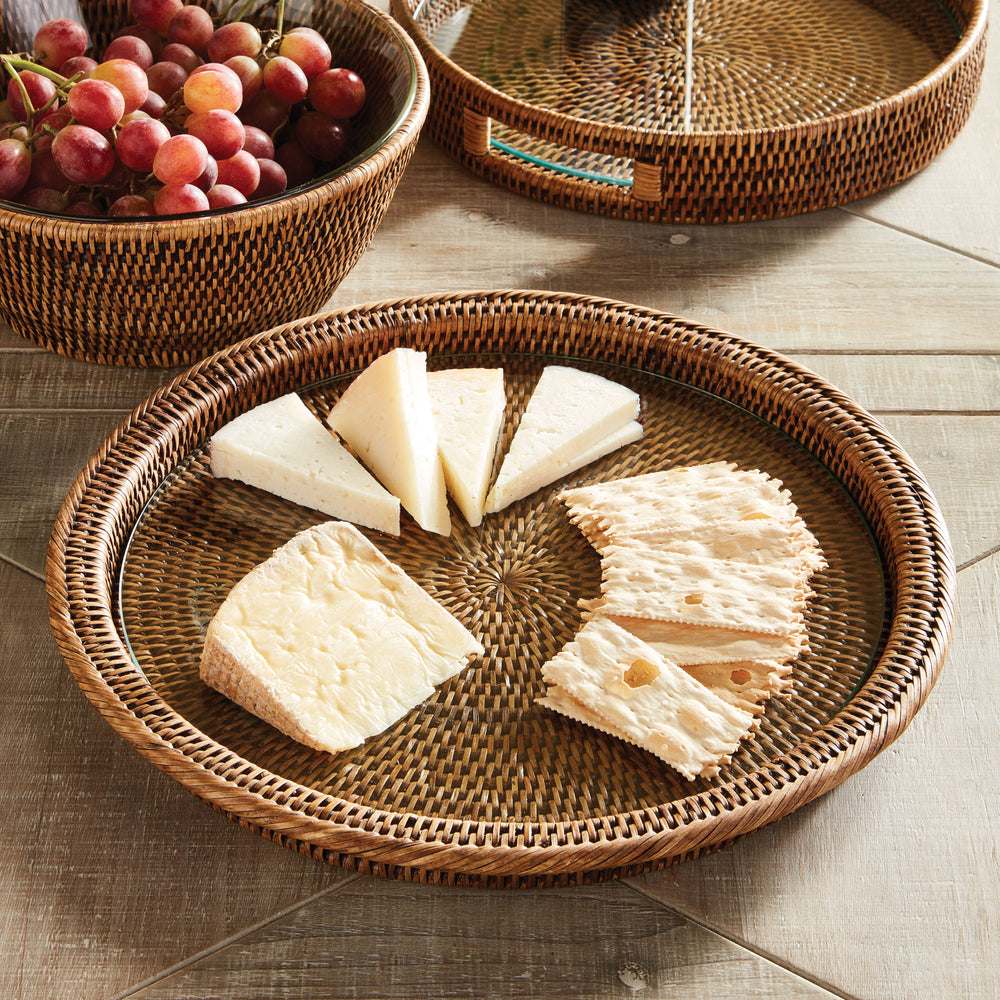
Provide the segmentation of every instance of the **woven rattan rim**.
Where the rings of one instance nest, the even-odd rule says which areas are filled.
[[[819,210],[862,198],[899,183],[934,159],[959,134],[974,106],[983,72],[987,34],[987,0],[951,0],[943,5],[961,31],[957,44],[935,69],[897,93],[838,114],[820,114],[801,123],[719,131],[642,128],[547,110],[499,90],[458,65],[432,43],[419,21],[426,0],[392,0],[391,13],[416,40],[431,76],[433,99],[427,127],[432,138],[465,166],[493,182],[539,200],[582,211],[640,220],[684,223],[750,221]],[[556,146],[635,161],[632,188],[559,171],[489,147],[490,124],[496,123]]]
[[[954,567],[946,529],[925,480],[896,442],[873,418],[825,381],[785,358],[731,336],[648,310],[583,296],[503,291],[387,302],[301,320],[233,346],[188,370],[147,400],[107,440],[76,480],[54,525],[47,562],[50,621],[61,652],[78,683],[101,714],[140,753],[220,811],[269,838],[332,863],[403,878],[494,885],[540,885],[636,872],[715,849],[791,812],[859,770],[900,734],[926,699],[943,663],[954,616]],[[137,515],[171,469],[225,421],[258,401],[325,378],[358,344],[377,352],[401,345],[452,353],[489,353],[514,342],[521,350],[619,361],[635,368],[663,373],[754,412],[796,441],[809,444],[812,455],[839,478],[865,517],[885,564],[890,624],[871,674],[842,712],[791,752],[747,776],[662,805],[570,822],[476,822],[374,809],[296,784],[240,758],[190,725],[156,694],[130,657],[115,618],[114,572]]]

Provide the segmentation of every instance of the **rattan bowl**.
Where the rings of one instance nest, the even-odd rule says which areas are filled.
[[[335,61],[361,73],[368,87],[368,112],[356,127],[353,158],[333,172],[272,199],[198,216],[165,217],[153,220],[87,220],[41,213],[0,200],[0,316],[20,335],[49,350],[81,360],[117,365],[173,366],[191,363],[247,336],[320,309],[367,248],[411,156],[427,111],[430,91],[425,65],[410,39],[389,16],[360,0],[292,0],[285,7],[285,23],[311,25],[330,39]],[[127,0],[70,2],[59,0],[42,14],[36,4],[3,1],[0,5],[0,49],[26,51],[39,24],[48,17],[82,15],[97,46],[128,21]],[[268,15],[250,18],[264,27]]]

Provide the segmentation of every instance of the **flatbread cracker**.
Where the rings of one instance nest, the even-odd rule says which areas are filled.
[[[799,657],[808,649],[808,639],[804,629],[786,635],[774,634],[640,618],[604,615],[602,601],[598,598],[585,613],[586,618],[603,615],[648,644],[663,656],[682,666],[718,663],[725,664],[748,660],[775,660],[779,662],[789,662]]]
[[[767,701],[775,697],[787,697],[790,690],[792,669],[791,664],[768,660],[749,660],[726,663],[690,665],[682,667],[689,675],[703,684],[723,700],[755,716],[762,714]]]
[[[799,517],[790,522],[766,518],[711,520],[696,524],[646,527],[627,533],[616,533],[613,537],[615,543],[632,547],[650,547],[682,555],[692,555],[710,559],[735,560],[756,565],[782,566],[806,578],[826,566],[815,540]]]
[[[603,612],[607,615],[679,622],[788,636],[802,628],[806,590],[798,575],[780,567],[763,566],[619,546],[611,546],[602,560],[602,578]]]
[[[656,755],[690,779],[715,775],[753,725],[753,715],[721,699],[677,666],[607,619],[597,619],[586,624],[569,644],[543,666],[542,675],[551,688],[541,703],[633,743]]]

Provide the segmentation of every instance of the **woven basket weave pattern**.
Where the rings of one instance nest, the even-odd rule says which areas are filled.
[[[580,297],[500,293],[397,303],[305,320],[233,348],[175,381],[129,420],[82,474],[56,524],[48,561],[52,620],[58,643],[82,688],[126,740],[204,799],[252,830],[324,860],[397,877],[501,885],[548,884],[639,871],[717,848],[791,811],[859,769],[902,730],[922,703],[941,666],[953,612],[953,571],[946,533],[926,486],[888,435],[831,387],[785,360],[730,337],[650,312]],[[728,457],[782,474],[830,560],[809,613],[811,652],[800,665],[795,696],[787,705],[771,705],[758,734],[715,781],[685,782],[648,755],[535,707],[541,662],[571,636],[579,623],[576,599],[594,594],[600,577],[595,558],[547,490],[488,518],[479,532],[457,523],[451,539],[432,538],[407,522],[399,540],[375,535],[379,547],[484,636],[488,654],[388,731],[354,751],[330,757],[297,745],[199,684],[196,663],[204,625],[235,579],[317,515],[208,475],[202,444],[215,428],[256,403],[296,388],[319,415],[332,406],[353,372],[399,344],[427,349],[431,366],[501,361],[509,375],[512,420],[543,363],[561,359],[635,383],[646,401],[644,441],[586,471],[589,478],[634,473],[664,464]]]
[[[686,5],[634,0],[626,4],[590,0],[559,25],[560,4],[516,5],[513,0],[423,3],[415,20],[416,0],[393,0],[393,12],[414,36],[428,64],[434,96],[427,129],[436,142],[472,171],[522,194],[568,208],[640,220],[690,223],[748,221],[823,209],[864,197],[900,182],[938,155],[962,129],[978,94],[986,43],[986,9],[982,0],[965,0],[945,8],[928,0],[917,3],[865,3],[855,0],[768,6],[735,2],[690,4],[694,42],[688,67]],[[445,57],[433,44],[434,32],[461,11],[480,32],[468,31]],[[547,59],[533,55],[541,41],[563,30]],[[489,136],[521,152],[517,156],[487,142]]]
[[[363,149],[391,130],[396,114],[403,117],[386,143],[358,165],[326,181],[275,200],[201,218],[128,222],[78,221],[35,214],[0,203],[0,264],[5,278],[0,294],[0,316],[20,335],[52,351],[84,360],[113,364],[171,366],[189,364],[247,336],[320,309],[367,248],[413,152],[429,101],[425,70],[411,42],[377,11],[347,0],[315,9],[303,4],[288,5],[289,23],[309,22],[333,41],[334,58],[354,67],[366,79],[370,110],[355,141]],[[126,22],[125,3],[83,5],[92,34],[99,39]],[[32,21],[6,21],[0,44],[25,43]]]

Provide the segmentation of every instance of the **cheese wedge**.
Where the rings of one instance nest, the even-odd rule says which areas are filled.
[[[486,513],[496,512],[565,474],[593,459],[587,458],[611,435],[637,420],[641,403],[638,394],[617,383],[594,374],[572,368],[552,365],[544,369],[526,406],[496,481],[487,499]]]
[[[391,725],[432,694],[436,685],[460,672],[484,648],[463,625],[350,524],[331,521],[300,532],[235,585],[208,626],[199,672],[204,682],[292,738],[318,750],[334,752],[354,747]]]
[[[596,619],[586,624],[572,641],[542,667],[543,679],[551,686],[539,703],[635,744],[663,759],[687,778],[718,773],[719,765],[729,758],[754,723],[752,714],[723,700],[675,664],[663,658],[645,644],[606,619]]]
[[[426,353],[398,347],[375,360],[347,388],[327,418],[327,425],[345,441],[423,529],[448,536],[451,528],[443,469],[427,383]]]
[[[392,534],[399,535],[399,501],[382,487],[378,482],[323,425],[296,394],[292,393],[256,407],[231,421],[213,435],[209,443],[211,471],[215,477],[235,479],[306,507],[371,528]]]
[[[503,424],[506,404],[503,369],[479,369],[451,369],[427,373],[427,378],[438,439],[438,446],[447,488],[468,523],[475,527],[482,522],[486,496],[493,473],[494,461]]]

